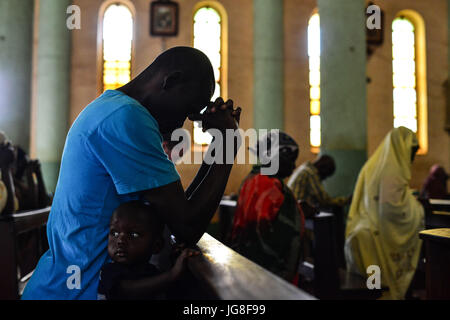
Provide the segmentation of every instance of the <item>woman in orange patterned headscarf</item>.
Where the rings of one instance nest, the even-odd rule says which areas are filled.
[[[259,165],[255,166],[243,183],[239,194],[238,203],[234,218],[231,241],[231,247],[244,256],[288,281],[296,282],[297,271],[300,255],[300,248],[304,222],[304,216],[294,196],[288,187],[284,184],[283,179],[289,176],[295,167],[295,161],[298,156],[298,146],[294,140],[285,133],[279,132],[279,151],[274,153],[268,157],[279,157],[279,165],[278,172],[273,175],[264,175],[262,170],[263,166]],[[269,135],[262,139],[270,139]],[[258,146],[262,144],[260,139]],[[259,157],[263,153],[259,152]]]

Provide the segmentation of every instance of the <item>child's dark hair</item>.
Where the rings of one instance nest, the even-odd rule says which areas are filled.
[[[113,216],[118,216],[116,215],[131,217],[138,220],[143,221],[148,224],[151,229],[153,233],[162,233],[164,226],[163,222],[158,215],[155,209],[149,202],[139,200],[136,200],[123,203],[114,211]]]

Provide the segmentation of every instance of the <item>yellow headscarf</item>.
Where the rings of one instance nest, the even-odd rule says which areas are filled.
[[[403,299],[414,274],[420,253],[421,241],[418,236],[419,231],[424,228],[424,209],[412,194],[409,184],[411,177],[411,151],[414,146],[418,146],[416,135],[410,130],[404,127],[400,127],[392,130],[361,170],[355,189],[347,223],[345,251],[348,269],[366,276],[367,266],[376,265],[380,267],[382,284],[389,286],[389,291],[382,298]]]

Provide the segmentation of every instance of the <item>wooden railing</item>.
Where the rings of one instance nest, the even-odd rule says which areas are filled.
[[[198,243],[198,247],[203,254],[190,260],[189,264],[190,276],[196,282],[189,287],[197,286],[200,287],[184,291],[180,289],[177,298],[188,299],[195,299],[196,295],[204,299],[232,299],[269,300],[273,299],[294,300],[308,300],[316,298],[299,289],[240,255],[209,235],[205,234]],[[50,208],[25,212],[0,217],[0,242],[2,246],[0,253],[0,300],[11,299],[18,299],[29,275],[18,280],[17,274],[18,262],[17,257],[18,253],[17,238],[19,234],[40,229],[46,225]],[[39,255],[43,253],[45,248],[41,246],[35,249]]]
[[[425,209],[425,225],[426,229],[443,228],[450,228],[450,200],[440,199],[422,199],[421,202]]]
[[[46,241],[42,240],[46,235],[41,233],[43,228],[46,224],[50,211],[50,207],[42,209],[22,212],[14,214],[0,216],[0,243],[1,247],[0,254],[0,300],[18,299],[20,294],[23,289],[25,283],[29,276],[23,274],[18,280],[18,236],[27,232],[34,232],[37,240],[34,252],[36,256],[36,263],[40,255],[46,250]]]
[[[211,299],[232,300],[314,300],[314,297],[282,279],[242,256],[207,234],[205,234],[197,244],[203,255],[194,258],[189,261],[189,268],[192,274],[207,292]]]
[[[441,228],[439,229],[427,230],[420,232],[420,238],[424,240],[426,255],[426,285],[427,299],[434,300],[450,300],[450,273],[448,272],[450,268],[450,228]]]

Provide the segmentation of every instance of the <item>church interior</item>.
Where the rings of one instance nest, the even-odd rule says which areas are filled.
[[[198,244],[201,252],[210,259],[190,263],[191,276],[183,286],[190,297],[212,296],[217,299],[421,299],[450,299],[450,277],[445,271],[450,265],[450,202],[447,194],[439,199],[417,199],[433,167],[438,164],[445,172],[450,172],[450,84],[448,80],[450,67],[450,0],[156,0],[0,0],[0,128],[13,144],[21,147],[30,159],[38,159],[47,193],[55,194],[67,134],[81,112],[93,101],[107,90],[114,90],[126,84],[141,73],[163,52],[177,46],[194,47],[206,54],[212,65],[216,82],[213,100],[219,96],[242,108],[239,127],[245,131],[251,129],[278,129],[291,137],[299,147],[295,167],[314,162],[320,155],[330,155],[335,161],[335,172],[323,181],[324,190],[332,197],[351,197],[340,209],[308,215],[304,206],[304,235],[313,238],[312,260],[300,261],[297,270],[300,278],[294,287],[276,276],[235,252],[227,239],[243,184],[255,163],[234,163],[222,200],[205,235]],[[348,216],[356,220],[356,209],[350,206],[364,197],[358,190],[369,190],[376,180],[359,184],[365,163],[377,157],[392,129],[406,127],[416,141],[417,152],[401,187],[415,196],[415,204],[408,204],[406,212],[421,212],[424,227],[413,234],[423,249],[411,254],[416,262],[405,286],[385,280],[382,267],[381,285],[370,288],[368,276],[350,277],[343,245],[349,234]],[[0,221],[1,239],[7,249],[1,254],[0,299],[18,299],[40,256],[47,248],[45,228],[51,205],[22,211],[19,204],[19,209],[11,217],[2,213]],[[189,156],[202,155],[207,149],[212,137],[197,122],[186,120],[183,127],[191,136]],[[195,177],[201,164],[179,161],[175,166],[185,189]],[[16,276],[24,252],[37,257]],[[210,290],[192,290],[192,279],[201,279]],[[26,232],[36,231],[38,240],[27,246]],[[18,230],[22,230],[20,235],[9,236]],[[398,273],[391,278],[405,279]]]

